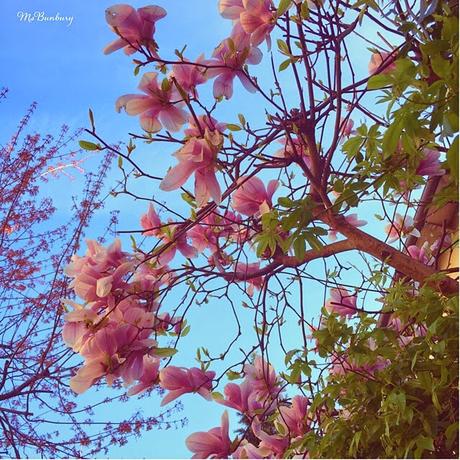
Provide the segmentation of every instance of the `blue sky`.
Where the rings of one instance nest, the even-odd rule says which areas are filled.
[[[56,132],[61,124],[66,123],[73,129],[88,125],[88,107],[93,109],[99,134],[110,142],[127,141],[129,131],[139,131],[137,118],[115,113],[114,104],[119,95],[135,92],[139,79],[133,76],[130,59],[120,51],[104,57],[101,49],[115,37],[105,24],[104,10],[115,2],[103,0],[94,1],[86,0],[3,0],[0,33],[0,60],[3,71],[0,85],[10,88],[9,98],[2,105],[3,122],[0,131],[0,139],[12,132],[31,101],[38,101],[38,111],[31,124],[31,128],[40,132]],[[175,49],[188,45],[186,56],[192,59],[204,52],[208,57],[218,42],[230,34],[231,23],[218,16],[216,0],[158,0],[156,4],[167,8],[168,16],[157,24],[156,38],[164,52],[171,55]],[[153,431],[121,448],[115,447],[109,452],[111,457],[125,457],[181,458],[190,456],[183,441],[192,431],[207,430],[219,424],[223,407],[203,400],[197,396],[186,395],[182,399],[189,424],[183,430]],[[192,332],[183,342],[175,364],[191,367],[197,346],[206,345],[212,353],[218,353],[233,333],[230,306],[216,302],[194,308],[190,316]],[[98,215],[88,236],[99,233],[110,209],[121,209],[120,229],[138,228],[139,215],[145,210],[145,205],[122,197],[108,201],[107,210]],[[237,96],[218,110],[224,121],[237,122],[236,113],[244,113],[249,121],[260,122],[264,116],[263,107],[257,104],[257,98],[241,89],[237,82]],[[159,410],[159,398],[154,396],[150,399],[132,400],[128,406],[104,407],[100,418],[124,417],[131,407],[142,407],[146,415],[155,415]],[[66,218],[71,196],[81,188],[82,182],[78,180],[66,182],[66,186],[50,184],[50,190],[58,207],[57,218]],[[170,151],[157,152],[151,147],[139,146],[138,151],[151,166],[161,170],[157,174],[163,174],[171,162]],[[51,17],[58,13],[64,17],[74,17],[69,27],[66,22],[21,22],[17,14],[37,11]],[[309,309],[308,318],[315,316],[322,302],[323,290],[314,288],[307,283],[306,293]],[[365,75],[369,54],[363,56],[362,46],[351,51],[357,56],[357,68]],[[261,82],[269,81],[268,67],[262,67],[257,73]],[[298,330],[293,329],[287,340],[294,348],[298,342]],[[251,326],[242,340],[242,344],[252,344]],[[311,265],[311,273],[321,273],[323,268],[320,262]],[[250,325],[252,320],[250,313],[242,311],[242,317]],[[138,7],[146,5],[144,1],[131,1],[132,6]],[[281,77],[289,89],[289,76],[287,72]],[[273,357],[274,364],[283,362],[280,355]],[[94,396],[90,391],[83,398],[90,400]],[[171,195],[159,195],[160,199],[171,199]],[[235,292],[235,303],[241,303],[239,295]],[[241,360],[241,355],[234,353],[233,357]],[[94,163],[90,162],[85,166],[91,168]],[[145,187],[141,181],[138,186]]]

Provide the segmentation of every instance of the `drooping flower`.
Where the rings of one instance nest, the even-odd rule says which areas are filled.
[[[358,214],[355,213],[345,216],[345,220],[350,224],[356,227],[360,227],[366,225],[367,221],[358,219]],[[337,238],[337,230],[333,229],[332,229],[328,231],[328,236],[330,240],[335,241]]]
[[[429,246],[428,242],[426,242],[420,247],[413,245],[409,246],[407,249],[408,254],[414,259],[419,261],[427,265],[428,265],[434,262],[433,258],[429,256],[428,251],[429,253]]]
[[[416,174],[423,176],[443,176],[446,171],[442,169],[439,160],[440,152],[432,149],[426,148],[423,151],[423,157],[420,162],[416,170]]]
[[[141,225],[146,231],[142,234],[149,236],[154,236],[162,240],[163,244],[170,244],[170,247],[160,253],[158,261],[162,266],[167,265],[174,257],[177,249],[184,257],[191,258],[195,257],[197,253],[196,249],[187,243],[186,235],[175,238],[174,234],[177,226],[162,225],[161,221],[152,204],[150,202],[148,212],[141,216]]]
[[[220,427],[213,428],[207,432],[198,432],[194,433],[187,438],[186,441],[187,448],[195,454],[191,458],[201,459],[210,458],[215,458],[219,459],[228,458],[232,452],[232,444],[229,435],[229,423],[227,410],[222,416],[221,425]]]
[[[251,36],[250,42],[253,46],[257,46],[266,39],[270,49],[270,34],[274,27],[276,20],[276,16],[272,9],[272,4],[271,0],[242,0],[243,11],[241,11],[239,17],[241,25],[244,31]]]
[[[340,286],[340,287],[331,289],[330,294],[331,296],[328,300],[325,305],[325,309],[330,313],[336,313],[341,316],[351,316],[357,313],[357,309],[356,305],[357,297],[344,288]]]
[[[207,78],[204,67],[194,64],[205,64],[204,55],[200,55],[194,63],[191,62],[185,59],[183,63],[177,63],[172,66],[172,72],[171,76],[175,78],[177,82],[184,91],[194,97],[197,97],[196,86],[197,86],[206,82]]]
[[[153,36],[155,31],[155,23],[160,19],[166,16],[166,11],[162,8],[158,6],[147,6],[136,10],[132,6],[124,4],[119,4],[109,7],[106,11],[106,20],[113,30],[121,38],[119,38],[105,47],[104,54],[108,54],[122,48],[126,54],[131,54],[135,52],[142,46],[147,46],[152,53],[155,53],[156,47],[153,40]]]
[[[238,183],[241,184],[233,195],[232,206],[236,211],[248,216],[256,216],[268,212],[272,206],[272,197],[280,183],[276,180],[271,180],[266,188],[261,179],[255,176],[248,178],[245,176],[239,178]]]
[[[267,398],[274,400],[279,396],[280,390],[279,383],[272,365],[268,363],[260,356],[256,356],[254,360],[253,364],[245,364],[243,369],[246,377],[250,383],[257,396],[258,400],[262,401]]]
[[[243,86],[250,92],[255,92],[256,88],[243,71],[243,67],[246,63],[253,64],[259,64],[262,58],[262,52],[256,47],[250,45],[250,36],[244,32],[238,22],[233,29],[231,36],[220,43],[213,52],[212,59],[206,63],[210,66],[206,73],[209,78],[217,77],[214,82],[213,89],[214,98],[224,97],[230,99],[233,93],[233,81],[235,77],[239,78]]]
[[[258,417],[255,417],[252,423],[251,427],[254,434],[260,441],[258,448],[263,452],[270,451],[268,458],[284,458],[284,453],[289,445],[289,438],[276,435],[270,435],[265,432],[262,428],[261,422]]]
[[[243,5],[242,0],[219,0],[218,5],[219,12],[225,19],[239,20],[240,15],[244,9]]]
[[[393,222],[385,226],[385,231],[388,236],[388,242],[393,242],[405,236],[412,235],[416,237],[420,237],[420,233],[414,226],[414,222],[412,216],[406,216],[404,217],[397,212],[395,216]]]
[[[248,295],[252,297],[255,289],[261,290],[264,284],[264,276],[258,276],[252,277],[253,274],[258,271],[260,267],[260,263],[258,262],[246,264],[238,261],[235,267],[235,272],[241,280],[245,281],[247,285],[246,291]]]
[[[253,416],[261,409],[265,409],[269,412],[268,408],[264,408],[262,402],[257,399],[257,395],[253,390],[250,380],[246,379],[239,385],[231,382],[225,386],[224,391],[225,398],[216,400],[218,403],[234,409],[249,416]]]
[[[163,127],[168,130],[174,132],[179,131],[182,126],[187,120],[187,113],[181,108],[182,102],[177,103],[181,98],[176,88],[168,80],[166,84],[159,85],[157,80],[158,74],[154,72],[147,72],[143,76],[138,87],[146,95],[138,94],[129,94],[120,96],[116,102],[116,109],[119,113],[122,107],[130,115],[140,115],[140,123],[143,129],[148,132],[157,132]]]
[[[278,421],[288,430],[291,437],[292,438],[305,435],[309,428],[310,423],[307,416],[308,408],[308,398],[298,395],[294,397],[293,396],[290,407],[282,406],[279,409],[280,414],[278,417]]]
[[[385,61],[391,57],[392,53],[388,52],[377,52],[372,54],[368,67],[369,74],[372,75],[376,73],[380,73],[384,74],[392,72],[396,67],[394,62],[384,68],[384,69],[380,70],[380,68]]]
[[[195,198],[197,203],[200,207],[206,204],[211,197],[215,203],[220,203],[221,199],[221,190],[215,174],[216,166],[216,158],[222,144],[223,140],[221,133],[217,131],[210,131],[207,127],[203,138],[193,137],[186,141],[183,147],[173,155],[179,160],[179,164],[170,169],[160,185],[160,189],[167,191],[172,191],[182,186],[194,172],[195,174]]]
[[[160,386],[170,392],[163,398],[161,404],[162,406],[172,401],[182,395],[188,393],[197,393],[207,400],[211,399],[210,391],[212,388],[212,380],[216,374],[212,371],[207,371],[205,372],[198,368],[193,368],[189,369],[172,366],[168,366],[160,371]]]
[[[345,119],[341,118],[340,125],[340,138],[344,137],[348,137],[352,134],[353,130],[354,122],[353,120],[349,118]]]
[[[128,396],[132,396],[138,394],[140,394],[149,389],[153,387],[158,381],[159,377],[159,373],[160,359],[148,356],[143,356],[143,370],[142,374],[139,379],[139,383],[132,387],[128,392]]]

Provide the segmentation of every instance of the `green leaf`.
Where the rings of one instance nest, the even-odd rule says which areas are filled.
[[[374,89],[379,89],[384,87],[390,85],[392,80],[390,76],[386,74],[378,74],[371,77],[370,77],[368,81],[367,88],[371,90]]]
[[[85,150],[92,151],[101,150],[101,147],[98,145],[89,141],[81,140],[79,143],[80,147]]]
[[[230,370],[228,371],[227,371],[226,375],[229,381],[235,380],[241,378],[241,377],[240,373]]]
[[[280,53],[288,55],[290,56],[291,54],[288,47],[287,43],[280,39],[278,39],[277,41],[278,49],[282,52]]]
[[[284,14],[289,8],[291,6],[292,0],[280,0],[277,11],[277,15],[278,17]]]
[[[294,253],[295,256],[299,261],[302,260],[305,254],[306,250],[306,245],[305,240],[303,237],[299,237],[294,241],[293,245]]]
[[[235,124],[228,124],[227,122],[226,127],[231,131],[241,131],[242,129],[239,125]]]
[[[177,352],[177,350],[173,348],[155,348],[154,351],[155,356],[162,357],[170,357],[176,354]]]
[[[291,58],[288,58],[279,65],[279,70],[280,72],[285,70],[291,63]]]
[[[394,154],[396,150],[401,134],[403,127],[401,120],[397,120],[392,123],[387,129],[384,135],[382,145],[383,152],[385,160]]]

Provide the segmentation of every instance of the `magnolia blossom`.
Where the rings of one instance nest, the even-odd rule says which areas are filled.
[[[195,196],[198,206],[202,206],[207,203],[210,197],[218,204],[221,200],[221,190],[215,174],[216,164],[216,156],[221,147],[223,140],[221,133],[217,131],[211,131],[206,127],[203,138],[193,137],[186,141],[183,147],[173,155],[179,160],[179,164],[170,169],[160,185],[160,189],[167,191],[175,190],[183,185],[194,172],[195,174]]]
[[[264,361],[262,357],[256,355],[253,364],[245,364],[243,369],[246,377],[250,383],[259,401],[263,401],[266,399],[275,399],[278,397],[280,390],[279,383],[274,370],[272,366]]]
[[[367,221],[358,219],[358,214],[355,213],[345,216],[345,220],[350,224],[356,227],[361,227],[367,224]],[[332,229],[328,231],[328,236],[330,240],[335,241],[337,238],[337,230]]]
[[[421,247],[415,246],[417,245],[412,245],[407,248],[408,253],[412,258],[421,262],[424,264],[429,265],[433,263],[433,258],[428,255],[429,249],[428,245],[429,246],[428,242],[425,242]]]
[[[236,24],[229,39],[224,40],[214,51],[211,59],[206,63],[211,67],[207,69],[207,77],[212,78],[217,77],[214,82],[213,93],[215,98],[223,97],[230,99],[233,93],[233,81],[235,77],[238,77],[245,88],[251,92],[257,91],[250,80],[243,71],[243,67],[246,63],[253,64],[259,64],[262,58],[262,54],[259,49],[251,45],[250,40],[250,36],[246,34],[239,24]]]
[[[205,64],[204,55],[200,55],[194,64],[185,59],[183,63],[173,64],[171,77],[174,77],[179,85],[186,93],[190,94],[194,97],[197,97],[196,86],[197,86],[206,82],[207,78],[204,67],[195,64]]]
[[[260,266],[259,262],[247,264],[238,262],[235,267],[235,273],[245,281],[247,285],[247,294],[252,297],[254,293],[254,289],[261,290],[264,284],[264,277],[262,276],[250,277],[259,270]]]
[[[278,180],[271,180],[266,188],[261,179],[255,176],[250,177],[244,176],[238,179],[239,187],[233,195],[232,206],[236,211],[248,216],[256,216],[268,212],[272,206],[272,197],[279,185]]]
[[[204,134],[206,127],[210,132],[217,131],[223,134],[227,127],[226,123],[219,122],[213,117],[206,115],[201,115],[196,118],[192,116],[189,117],[189,125],[184,131],[185,136],[192,137],[200,137]]]
[[[344,137],[348,137],[352,134],[353,130],[354,121],[352,119],[348,118],[347,119],[341,118],[340,123],[340,128],[339,135],[340,133],[340,138]]]
[[[331,289],[330,294],[331,296],[328,300],[325,305],[326,310],[330,313],[335,313],[341,316],[351,316],[356,314],[357,309],[356,305],[357,299],[356,295],[353,295],[343,287],[339,287]]]
[[[240,385],[230,382],[225,386],[224,391],[225,399],[216,399],[218,403],[234,409],[249,416],[253,416],[261,409],[267,410],[262,403],[262,402],[257,399],[257,395],[253,390],[250,380],[246,379]]]
[[[382,63],[391,57],[393,53],[387,52],[377,52],[372,54],[371,59],[368,65],[368,69],[370,76],[376,73],[380,73],[384,74],[392,72],[396,67],[394,62],[387,66],[383,70],[379,70],[382,65]]]
[[[118,289],[123,289],[126,285],[123,278],[133,267],[133,263],[124,252],[121,251],[121,242],[117,239],[114,243],[107,248],[92,240],[87,240],[88,249],[85,256],[81,257],[76,255],[72,256],[70,264],[65,269],[65,273],[69,276],[74,278],[70,284],[71,287],[79,297],[89,302],[95,301],[105,298]]]
[[[163,398],[161,404],[162,406],[169,403],[180,396],[187,393],[198,393],[204,398],[210,400],[211,398],[210,391],[212,388],[212,380],[216,373],[212,371],[207,371],[205,372],[198,368],[193,368],[189,369],[172,366],[168,366],[160,371],[160,386],[170,392]]]
[[[207,432],[200,432],[194,433],[187,438],[186,441],[187,448],[195,454],[191,458],[201,459],[210,458],[215,458],[219,459],[228,458],[232,452],[232,444],[229,435],[229,425],[228,414],[226,410],[222,416],[221,426],[212,429]]]
[[[183,235],[177,238],[174,238],[175,226],[166,226],[162,225],[161,221],[152,204],[150,203],[147,213],[141,216],[141,225],[146,231],[142,234],[150,236],[155,236],[161,239],[164,244],[170,244],[170,247],[160,253],[159,258],[159,263],[164,266],[170,262],[174,257],[176,253],[176,248],[185,257],[190,258],[195,257],[197,253],[196,249],[188,244],[185,235]]]
[[[143,372],[139,379],[139,383],[131,388],[128,392],[128,396],[140,394],[153,387],[158,381],[159,377],[159,373],[160,359],[148,356],[143,356]]]
[[[388,242],[393,242],[400,238],[404,236],[412,235],[416,237],[420,237],[420,233],[414,226],[414,222],[412,217],[408,216],[404,217],[398,213],[396,213],[393,222],[389,224],[385,227],[385,231],[388,236]]]
[[[308,408],[308,398],[298,395],[292,398],[291,407],[281,406],[279,409],[279,415],[277,420],[288,430],[291,437],[304,436],[309,430],[309,421],[307,416]]]
[[[157,132],[163,127],[168,130],[174,132],[179,131],[182,126],[187,120],[187,114],[181,107],[183,103],[177,103],[181,98],[176,88],[169,82],[165,85],[159,85],[157,80],[158,74],[154,72],[147,72],[143,76],[138,87],[146,95],[138,94],[129,94],[119,97],[116,103],[116,109],[119,113],[122,107],[130,115],[140,115],[140,123],[143,129],[148,132]]]
[[[289,438],[276,435],[270,435],[262,430],[261,423],[258,417],[255,417],[252,423],[251,427],[254,434],[260,441],[258,448],[265,456],[269,456],[269,458],[284,458],[284,453],[289,445]]]
[[[423,149],[423,157],[418,166],[416,170],[416,174],[423,176],[443,176],[446,171],[442,169],[439,160],[440,153],[438,151],[427,148]]]
[[[272,4],[271,0],[242,0],[243,7],[243,11],[240,12],[240,23],[244,31],[251,36],[250,40],[252,45],[256,46],[263,42],[266,38],[269,48],[270,46],[270,34],[274,27],[276,22],[276,16],[272,10]]]
[[[140,46],[148,46],[151,52],[155,52],[155,45],[153,41],[153,35],[155,31],[155,22],[166,16],[166,11],[162,8],[158,6],[148,6],[140,8],[136,10],[132,6],[124,4],[119,4],[108,8],[105,13],[107,22],[115,33],[121,37],[105,47],[104,53],[108,54],[124,47],[125,54],[131,54],[138,50]]]

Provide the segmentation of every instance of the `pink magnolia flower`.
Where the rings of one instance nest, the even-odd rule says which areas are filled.
[[[106,372],[107,368],[104,363],[98,360],[94,360],[89,362],[83,366],[77,371],[76,375],[71,378],[69,383],[71,388],[75,393],[80,394],[84,392],[91,387],[96,380],[103,376]]]
[[[211,197],[215,203],[220,203],[221,199],[221,190],[215,174],[217,154],[221,147],[223,140],[221,133],[217,131],[211,131],[206,128],[204,138],[191,137],[179,151],[174,154],[179,161],[179,164],[170,169],[160,185],[160,189],[167,191],[172,191],[182,186],[194,172],[195,174],[195,196],[198,206],[202,206],[206,204]]]
[[[225,386],[224,391],[225,399],[219,399],[215,401],[225,406],[230,407],[240,412],[249,416],[252,416],[262,409],[266,410],[269,413],[273,411],[269,408],[265,408],[262,402],[257,399],[257,394],[253,392],[251,381],[246,378],[240,385],[230,382]]]
[[[248,216],[256,216],[268,212],[272,206],[272,197],[279,185],[278,180],[271,180],[266,189],[262,180],[255,176],[249,178],[246,176],[238,178],[238,183],[241,184],[233,195],[232,206],[236,211]]]
[[[395,216],[393,222],[385,226],[385,231],[388,236],[388,243],[393,242],[403,237],[403,236],[412,235],[416,237],[420,237],[420,233],[414,226],[414,222],[412,217],[408,216],[404,217],[397,212]]]
[[[262,357],[256,355],[253,364],[245,364],[243,369],[247,380],[249,381],[258,400],[262,401],[267,398],[274,399],[278,397],[280,390],[279,383],[274,370],[272,366],[264,361]]]
[[[307,148],[301,140],[297,137],[291,135],[290,138],[286,136],[278,140],[278,142],[282,143],[283,147],[275,152],[274,156],[281,158],[291,158],[301,154],[301,158],[306,167],[311,171],[311,158],[309,152]]]
[[[173,132],[179,131],[181,127],[187,120],[187,113],[180,107],[184,104],[174,102],[181,99],[177,89],[170,82],[166,85],[159,85],[157,80],[158,74],[154,72],[147,72],[143,76],[138,87],[146,95],[138,94],[129,94],[119,97],[116,103],[116,109],[119,113],[122,107],[130,115],[140,115],[140,123],[143,129],[148,132],[155,132],[160,131],[162,127]]]
[[[105,13],[107,22],[115,33],[121,37],[105,47],[104,54],[108,54],[124,47],[125,54],[132,54],[142,46],[147,46],[153,53],[157,50],[153,40],[156,21],[166,16],[166,11],[162,8],[158,6],[147,6],[136,10],[132,6],[124,4],[120,4],[109,7]]]
[[[416,174],[423,176],[442,176],[445,174],[445,170],[441,168],[439,160],[440,153],[438,151],[426,148],[422,151],[424,155],[418,166],[416,170]]]
[[[368,70],[370,75],[377,73],[381,73],[383,74],[392,72],[396,67],[394,62],[387,66],[383,70],[379,70],[383,63],[385,61],[391,57],[392,53],[388,52],[378,52],[372,54],[371,59],[368,65]]]
[[[244,10],[243,4],[242,0],[219,0],[218,5],[219,12],[225,19],[239,20],[240,15]]]
[[[238,262],[235,267],[235,272],[241,280],[245,281],[247,285],[246,291],[248,295],[252,297],[255,289],[261,290],[264,284],[264,276],[250,277],[261,268],[259,262],[247,264]]]
[[[429,265],[434,261],[432,257],[429,257],[428,253],[429,249],[429,245],[426,241],[421,248],[415,245],[412,245],[407,248],[407,252],[412,258],[421,262],[424,264]]]
[[[216,130],[223,134],[226,129],[227,125],[224,123],[219,122],[214,118],[207,115],[201,115],[197,117],[197,120],[192,116],[189,117],[189,127],[184,130],[185,136],[192,137],[202,137],[202,135],[205,131],[206,127],[210,132],[216,131]]]
[[[172,66],[172,72],[171,76],[175,78],[177,82],[184,91],[194,97],[197,97],[196,86],[205,83],[207,79],[205,72],[205,68],[195,64],[205,64],[204,55],[200,55],[197,60],[193,63],[185,59],[183,63],[177,63]]]
[[[278,420],[289,432],[291,438],[305,435],[309,430],[310,423],[307,416],[308,406],[308,400],[305,396],[296,395],[292,400],[290,407],[282,406],[279,409],[280,414]]]
[[[268,458],[284,458],[284,453],[289,445],[289,437],[282,437],[278,435],[270,435],[262,430],[261,423],[257,416],[255,417],[252,423],[251,427],[254,434],[260,441],[258,448],[263,451],[268,451],[272,454]]]
[[[128,396],[134,396],[132,395],[140,394],[153,387],[158,382],[159,378],[159,373],[160,359],[148,356],[143,356],[143,370],[142,374],[139,379],[139,383],[132,387],[128,392]]]
[[[250,40],[250,36],[244,32],[239,22],[234,27],[230,38],[223,41],[213,52],[212,59],[207,62],[210,67],[207,71],[207,77],[212,78],[217,77],[213,86],[213,93],[215,98],[223,97],[230,99],[233,93],[233,81],[235,77],[239,78],[243,86],[250,92],[255,92],[256,90],[250,79],[246,75],[243,71],[243,67],[246,63],[253,64],[259,64],[262,58],[262,54],[258,48],[251,46]]]
[[[65,273],[73,279],[70,285],[79,297],[89,302],[95,301],[105,298],[118,289],[123,289],[126,285],[123,279],[124,275],[131,271],[133,267],[133,263],[124,252],[121,251],[121,242],[117,239],[113,244],[106,248],[95,241],[89,240],[87,242],[88,249],[84,257],[73,255],[70,263],[65,269]]]
[[[174,257],[177,249],[184,257],[191,258],[195,257],[197,253],[196,249],[188,244],[185,234],[175,239],[174,234],[176,227],[162,225],[161,221],[152,204],[150,203],[147,213],[141,216],[141,225],[146,231],[142,234],[149,236],[154,236],[162,240],[164,244],[173,243],[170,247],[159,255],[159,263],[164,266],[168,264]]]
[[[358,214],[355,213],[345,216],[345,220],[350,224],[356,227],[361,227],[367,224],[367,221],[358,219]],[[330,240],[335,241],[337,238],[337,230],[333,229],[332,229],[328,232],[328,236]]]
[[[238,448],[234,452],[232,457],[236,459],[256,459],[271,458],[269,457],[272,453],[270,449],[264,448],[259,448],[250,443],[246,440],[242,440]]]
[[[354,121],[350,118],[346,119],[341,118],[340,127],[340,137],[348,137],[352,134],[353,130]]]
[[[241,26],[246,33],[251,35],[250,41],[253,46],[257,46],[266,39],[270,49],[270,34],[274,27],[276,22],[276,16],[272,10],[272,4],[271,0],[242,0],[243,8],[244,8],[239,17]]]
[[[339,287],[331,289],[330,294],[331,296],[326,303],[325,308],[330,313],[335,313],[341,316],[351,316],[357,313],[357,309],[356,305],[357,299],[356,295],[353,295],[347,290],[343,287]]]
[[[229,422],[226,410],[222,416],[221,426],[212,429],[207,432],[200,432],[194,433],[187,438],[186,441],[187,448],[195,454],[191,458],[201,459],[210,458],[222,459],[230,456],[232,452],[232,444],[229,435]]]
[[[199,393],[203,398],[211,400],[210,391],[212,388],[212,380],[216,373],[212,371],[207,371],[205,372],[198,368],[193,368],[189,369],[172,366],[168,366],[160,371],[160,386],[170,392],[162,399],[161,406],[165,405],[182,395],[188,393]]]

